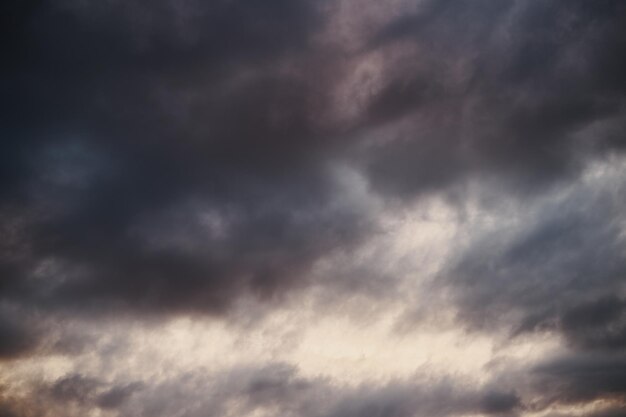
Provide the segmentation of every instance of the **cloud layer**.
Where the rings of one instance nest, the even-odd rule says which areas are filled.
[[[257,0],[59,1],[32,0],[7,3],[1,16],[2,37],[0,152],[0,369],[0,416],[102,415],[149,416],[244,415],[343,416],[502,415],[623,416],[626,396],[626,166],[624,159],[626,116],[626,5],[616,0],[509,1],[392,0],[388,2],[341,0]],[[380,322],[388,325],[388,350],[427,334],[451,335],[460,344],[475,337],[489,339],[488,360],[480,373],[459,376],[451,361],[449,369],[417,369],[385,380],[336,381],[324,368],[314,377],[284,357],[290,346],[308,344],[303,351],[316,352],[333,341],[307,337],[328,314],[346,319],[336,346],[349,344],[352,327],[371,329],[373,342]],[[178,318],[223,324],[232,337],[244,338],[285,310],[294,334],[272,341],[272,360],[247,357],[243,346],[234,362],[211,371],[174,369],[158,380],[111,364],[113,371],[97,368],[115,354],[109,323],[116,323],[130,338],[137,326],[151,330]],[[542,358],[519,352],[534,343]],[[128,349],[141,357],[139,342]],[[307,363],[320,360],[313,352]]]

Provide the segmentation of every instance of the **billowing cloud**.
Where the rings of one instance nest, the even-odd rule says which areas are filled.
[[[367,0],[252,0],[9,1],[1,14],[3,61],[0,76],[0,374],[0,416],[102,415],[420,416],[477,415],[615,416],[623,414],[626,397],[626,246],[624,131],[626,127],[626,5],[616,0],[511,1],[391,0],[383,3]],[[148,349],[157,333],[168,343]]]

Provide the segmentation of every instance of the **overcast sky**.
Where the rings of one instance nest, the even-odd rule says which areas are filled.
[[[626,410],[626,4],[623,0],[11,0],[1,3],[0,28],[0,417],[624,417]]]

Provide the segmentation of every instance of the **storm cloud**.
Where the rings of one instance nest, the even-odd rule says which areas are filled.
[[[509,1],[391,0],[384,2],[344,0],[258,0],[59,1],[8,1],[1,14],[3,62],[0,69],[0,364],[0,416],[96,415],[265,415],[332,416],[563,415],[615,416],[623,414],[626,397],[626,167],[626,4],[616,0]],[[453,357],[462,345],[472,346],[459,357]],[[146,346],[158,334],[164,342]],[[354,372],[341,381],[338,373]]]

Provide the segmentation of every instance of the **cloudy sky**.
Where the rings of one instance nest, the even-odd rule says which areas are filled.
[[[610,0],[8,0],[1,5],[0,124],[0,417],[623,417],[626,412],[626,1]]]

